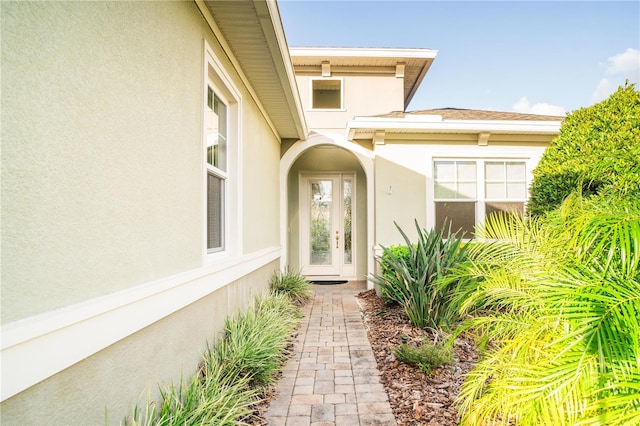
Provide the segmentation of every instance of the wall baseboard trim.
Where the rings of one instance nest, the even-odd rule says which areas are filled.
[[[272,247],[243,256],[222,261],[157,281],[150,282],[108,295],[4,325],[0,329],[1,340],[0,359],[2,375],[1,384],[1,402],[113,344],[162,319],[262,267],[278,259],[281,255],[281,247]]]

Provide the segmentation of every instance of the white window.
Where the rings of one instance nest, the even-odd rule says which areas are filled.
[[[471,237],[474,227],[485,220],[489,215],[499,212],[522,215],[527,196],[526,162],[519,160],[491,160],[487,159],[461,160],[434,160],[434,183],[435,223],[437,229],[451,225],[451,231],[462,230],[466,237]]]
[[[207,204],[207,251],[220,251],[224,249],[225,207],[226,182],[228,177],[227,172],[227,151],[228,107],[215,92],[212,87],[208,85],[206,114],[207,118],[206,141]]]
[[[343,80],[341,79],[321,78],[323,79],[311,79],[312,88],[311,99],[312,109],[333,109],[338,110],[343,108]]]
[[[238,223],[239,199],[238,194],[239,154],[241,137],[240,126],[241,97],[237,88],[223,67],[215,57],[211,48],[205,43],[204,111],[203,147],[204,195],[204,207],[203,218],[205,235],[203,244],[207,253],[228,253],[239,248],[240,233]]]

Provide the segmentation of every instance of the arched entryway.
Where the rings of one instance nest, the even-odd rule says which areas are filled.
[[[375,263],[372,245],[374,238],[374,202],[373,153],[358,144],[348,141],[342,135],[324,135],[316,134],[303,141],[296,142],[282,156],[280,165],[281,219],[281,242],[282,248],[281,265],[303,270],[304,274],[317,279],[354,279],[363,280],[374,271]]]

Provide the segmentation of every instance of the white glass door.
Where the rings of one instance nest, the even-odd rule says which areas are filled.
[[[353,197],[353,179],[352,175],[339,174],[307,175],[301,175],[300,184],[300,246],[302,274],[312,276],[338,276],[346,274],[353,275],[353,219],[352,215]]]

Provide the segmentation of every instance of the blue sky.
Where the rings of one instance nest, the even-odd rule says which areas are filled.
[[[372,1],[350,1],[278,0],[279,7],[288,44],[294,46],[427,48],[439,50],[435,61],[407,110],[451,107],[553,114],[567,112],[590,105],[605,98],[627,79],[636,83],[640,80],[640,1]]]

